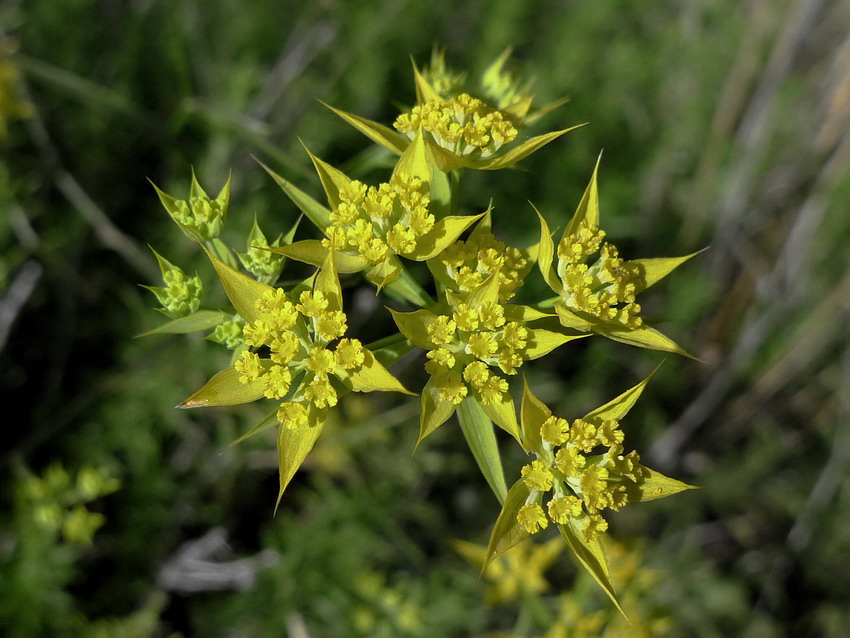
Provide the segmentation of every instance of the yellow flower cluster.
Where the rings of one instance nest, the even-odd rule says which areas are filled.
[[[563,301],[568,308],[590,314],[606,322],[613,322],[630,329],[641,327],[640,307],[635,300],[640,275],[635,265],[621,259],[615,246],[603,241],[605,232],[582,221],[575,233],[564,236],[557,248],[559,260],[558,273],[563,283]],[[592,266],[588,266],[584,261],[596,253],[600,255]]]
[[[261,359],[256,352],[244,351],[234,365],[242,383],[262,381],[264,394],[267,398],[280,400],[288,395],[294,378],[303,372],[304,377],[298,390],[290,400],[281,403],[277,412],[278,422],[291,429],[308,425],[308,403],[319,409],[336,406],[337,394],[328,377],[338,370],[355,370],[363,364],[365,356],[361,342],[355,339],[340,339],[347,330],[347,317],[341,310],[328,310],[328,300],[322,291],[305,291],[300,294],[297,303],[290,302],[282,288],[267,291],[255,304],[262,318],[246,324],[243,330],[245,344],[256,348],[269,347],[270,357]],[[340,338],[334,350],[328,349],[328,343]]]
[[[548,526],[549,520],[562,525],[573,523],[581,530],[586,541],[590,542],[607,529],[607,523],[599,512],[605,509],[620,510],[628,501],[624,480],[639,481],[642,470],[637,452],[625,453],[621,444],[624,437],[616,420],[589,421],[578,418],[570,424],[567,420],[551,416],[541,424],[540,433],[543,444],[543,454],[522,469],[521,478],[530,491],[527,503],[517,512],[517,521],[531,535]],[[540,503],[542,495],[552,492],[545,511]],[[597,448],[609,448],[600,454]],[[588,456],[596,450],[596,456]]]
[[[322,242],[325,247],[340,250],[354,250],[373,264],[381,263],[392,254],[405,255],[412,253],[416,248],[418,239],[432,230],[436,219],[428,211],[430,200],[428,194],[428,183],[417,177],[397,174],[391,180],[376,187],[369,187],[355,180],[339,193],[341,202],[330,214],[331,225],[326,230],[327,238]]]
[[[499,271],[499,300],[503,303],[512,298],[523,282],[523,274],[529,265],[529,261],[519,249],[509,246],[499,240],[491,233],[476,233],[466,241],[459,240],[450,246],[439,255],[439,259],[449,270],[449,276],[455,283],[458,289],[463,292],[470,292],[476,288],[494,272]]]
[[[408,113],[400,115],[394,124],[396,129],[412,138],[416,135],[420,128],[429,132],[440,146],[460,156],[488,157],[499,150],[503,145],[512,142],[518,133],[512,122],[499,111],[490,107],[480,100],[464,93],[446,100],[433,100],[417,106]]]
[[[205,237],[212,238],[218,237],[226,214],[226,210],[219,201],[200,196],[191,198],[187,201],[183,200],[175,200],[174,218],[178,223],[199,233]]]
[[[515,374],[523,361],[523,354],[528,338],[528,329],[516,321],[506,322],[503,305],[491,302],[486,302],[477,307],[472,307],[464,303],[458,303],[452,315],[441,315],[426,328],[430,341],[438,347],[427,352],[426,371],[438,380],[439,397],[456,405],[461,403],[468,394],[470,386],[480,397],[483,404],[488,405],[499,402],[508,391],[508,382],[500,376],[491,372],[490,366],[498,366],[505,374]]]

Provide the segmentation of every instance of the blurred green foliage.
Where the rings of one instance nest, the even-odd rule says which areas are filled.
[[[352,396],[276,518],[268,505],[277,481],[271,444],[260,436],[229,449],[227,444],[264,416],[255,408],[189,414],[171,409],[230,359],[227,350],[190,337],[131,338],[157,324],[149,295],[131,282],[162,283],[146,242],[189,274],[203,258],[173,228],[145,177],[169,192],[181,192],[192,167],[211,184],[222,184],[233,169],[231,209],[224,234],[245,239],[255,217],[269,238],[293,224],[296,212],[250,156],[256,156],[306,190],[319,194],[299,137],[318,155],[357,177],[374,178],[388,160],[315,100],[388,123],[413,98],[408,55],[423,64],[435,44],[446,48],[449,67],[478,72],[507,46],[515,47],[514,68],[536,78],[540,104],[568,95],[572,101],[546,117],[552,127],[591,123],[522,163],[507,181],[476,173],[462,198],[481,211],[494,194],[496,232],[524,246],[536,241],[529,198],[551,219],[571,215],[601,149],[600,198],[606,227],[625,255],[677,255],[711,244],[711,249],[646,296],[647,316],[665,300],[665,331],[705,363],[669,360],[630,417],[635,448],[651,450],[650,464],[704,489],[629,509],[612,520],[613,537],[644,542],[643,563],[656,579],[640,611],[667,610],[669,636],[844,636],[850,620],[850,485],[848,307],[850,117],[846,2],[660,2],[647,6],[613,0],[552,2],[257,2],[88,2],[81,0],[11,1],[0,7],[2,86],[1,113],[8,132],[0,142],[0,388],[6,401],[6,442],[0,460],[0,633],[12,636],[190,635],[407,636],[545,635],[532,604],[488,606],[475,570],[450,548],[452,538],[484,543],[497,506],[453,431],[443,428],[411,458],[416,415],[387,398],[360,404]],[[657,361],[621,345],[590,339],[529,372],[539,396],[559,414],[578,415],[645,375]],[[200,576],[179,561],[181,549],[218,525],[227,530],[233,553],[249,559],[271,549],[278,559],[246,566],[217,555],[204,557]],[[569,592],[589,617],[602,607],[563,557],[546,572],[553,588],[541,600],[557,610],[557,591]],[[385,327],[373,321],[374,298],[352,294],[361,328],[379,339]],[[86,471],[121,481],[119,491],[71,489]],[[68,480],[34,498],[31,487],[60,473]],[[33,512],[45,505],[62,524],[48,529]],[[417,361],[396,372],[418,388]],[[215,281],[203,281],[206,295],[224,297]]]

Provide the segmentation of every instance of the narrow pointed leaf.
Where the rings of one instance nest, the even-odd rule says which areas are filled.
[[[605,404],[593,410],[584,417],[585,420],[597,421],[612,420],[620,420],[627,415],[642,393],[648,383],[660,368],[660,363],[646,378],[639,383]]]
[[[261,313],[257,310],[256,303],[267,291],[274,291],[273,287],[262,283],[246,275],[227,265],[211,254],[207,253],[222,283],[227,295],[237,312],[249,323],[255,321],[261,317]]]
[[[193,314],[173,320],[153,329],[138,335],[138,337],[142,337],[157,334],[183,334],[211,329],[230,318],[228,314],[219,311],[199,310]]]
[[[533,394],[525,378],[523,378],[524,387],[521,408],[521,420],[523,439],[523,447],[528,452],[536,452],[542,456],[543,448],[540,430],[543,422],[551,416],[551,412],[548,407]]]
[[[191,176],[190,193],[189,195],[190,199],[198,197],[208,198],[207,194],[198,181],[193,166],[191,169]]]
[[[500,278],[498,269],[489,275],[485,280],[470,293],[466,303],[472,308],[477,308],[486,303],[494,303],[498,304],[499,300]]]
[[[505,152],[484,160],[479,160],[470,163],[471,167],[483,170],[498,170],[513,165],[562,135],[584,125],[582,124],[570,128],[541,135],[529,139]]]
[[[529,115],[525,117],[525,124],[530,125],[561,106],[570,101],[570,97],[565,97],[553,101],[541,107]]]
[[[392,391],[410,395],[416,394],[406,389],[377,359],[370,350],[365,350],[365,358],[361,367],[355,371],[337,370],[336,375],[355,392],[385,391]]]
[[[268,249],[272,252],[284,255],[292,259],[319,267],[324,263],[329,249],[322,245],[321,240],[303,240],[291,244]],[[347,274],[360,272],[369,267],[369,261],[359,255],[353,255],[336,250],[334,257],[335,266],[338,272]]]
[[[638,502],[654,500],[668,496],[687,490],[699,488],[668,477],[641,464],[640,469],[642,478],[638,481],[624,481],[629,502]]]
[[[412,260],[423,261],[434,258],[455,242],[463,232],[484,214],[477,215],[455,216],[446,217],[436,222],[431,231],[417,239],[415,250],[405,256]]]
[[[422,391],[421,396],[420,433],[416,445],[417,446],[430,434],[449,419],[455,411],[457,406],[451,402],[441,399],[438,394],[435,378],[431,377]]]
[[[216,197],[215,201],[219,204],[221,208],[226,214],[228,211],[231,193],[231,188],[232,174],[228,174],[228,178]]]
[[[324,231],[330,224],[330,211],[324,206],[308,195],[264,164],[258,161],[263,168],[269,173],[284,192],[292,201],[320,230]]]
[[[500,400],[490,404],[478,403],[489,419],[513,437],[522,446],[522,441],[520,429],[516,414],[516,408],[511,394],[508,392],[503,394]]]
[[[437,321],[437,315],[430,311],[424,309],[411,312],[399,312],[392,309],[389,309],[395,322],[401,333],[405,335],[414,345],[427,350],[435,349],[437,346],[432,342],[427,329],[429,325]]]
[[[533,103],[534,97],[535,96],[531,95],[525,97],[502,109],[501,108],[502,113],[507,114],[510,118],[516,122],[522,123],[525,119]]]
[[[702,252],[702,250],[684,256],[672,258],[657,258],[630,260],[628,264],[638,266],[640,273],[640,279],[635,288],[635,292],[638,293],[648,288],[665,277],[671,272],[682,264]]]
[[[505,483],[501,460],[495,435],[491,421],[482,405],[474,397],[467,397],[458,407],[458,417],[464,436],[477,463],[489,485],[501,504],[504,503],[507,495],[507,487]]]
[[[567,328],[583,331],[590,331],[596,324],[573,312],[569,309],[561,302],[556,302],[554,308],[559,318],[561,325]]]
[[[328,301],[327,311],[338,311],[342,310],[342,296],[341,287],[334,263],[333,253],[329,251],[316,277],[316,289],[323,292]]]
[[[655,329],[646,326],[633,330],[621,330],[604,324],[600,324],[594,327],[594,331],[616,341],[635,346],[649,349],[674,353],[693,359],[697,359],[685,351],[673,341]]]
[[[277,509],[285,489],[304,460],[311,450],[322,431],[324,424],[324,415],[311,418],[309,425],[294,429],[290,429],[286,427],[281,427],[279,432],[278,443],[279,480],[280,484],[279,493],[275,509]],[[311,411],[315,410],[311,404]]]
[[[402,273],[403,267],[399,259],[395,255],[391,255],[383,261],[371,267],[366,273],[366,278],[377,287],[378,292],[396,280]]]
[[[470,234],[470,240],[476,240],[480,237],[492,234],[492,200],[491,204],[485,212],[483,216],[476,226]]]
[[[432,101],[441,101],[443,98],[420,73],[415,63],[413,63],[413,67],[416,93],[417,97],[417,101],[419,105]]]
[[[421,129],[402,154],[394,169],[393,174],[395,175],[399,174],[418,178],[430,184],[432,177],[432,168],[427,156],[426,149]]]
[[[504,501],[502,509],[495,524],[488,543],[486,558],[482,571],[495,559],[530,536],[516,519],[519,511],[525,504],[530,494],[530,490],[521,478],[510,488]]]
[[[602,588],[612,601],[620,612],[625,616],[611,581],[606,556],[599,538],[590,543],[586,542],[582,532],[574,523],[575,519],[571,518],[571,522],[566,525],[557,525],[566,543],[572,554]]]
[[[538,245],[538,255],[537,260],[538,266],[546,282],[553,291],[560,294],[563,289],[563,285],[556,273],[553,264],[555,252],[554,243],[551,236],[551,232],[545,219],[536,207],[532,203],[532,207],[537,214],[541,227],[540,241]]]
[[[377,360],[385,366],[388,366],[407,354],[415,347],[402,333],[397,333],[366,345],[365,347],[372,352]]]
[[[233,447],[247,439],[255,435],[279,425],[279,424],[276,418],[277,408],[265,416],[262,420],[232,442],[228,446],[228,448]]]
[[[304,147],[312,161],[319,177],[327,197],[330,208],[334,209],[338,207],[340,203],[340,191],[347,190],[352,180],[340,171],[316,156],[304,144]]]
[[[438,145],[428,137],[425,141],[429,154],[438,170],[447,173],[466,167],[471,167],[471,163],[466,161],[454,153]]]
[[[264,396],[264,385],[261,379],[247,384],[242,383],[239,379],[240,375],[233,367],[218,372],[201,388],[176,407],[182,409],[237,405],[252,402]]]
[[[522,354],[524,359],[531,360],[541,357],[550,352],[561,345],[573,340],[583,338],[590,335],[566,335],[556,332],[540,329],[532,329],[528,328],[528,341],[525,349]]]
[[[503,307],[506,321],[528,322],[544,318],[556,316],[550,313],[544,313],[528,306],[516,304],[505,304]]]
[[[426,308],[434,306],[435,302],[415,279],[406,269],[402,268],[401,272],[398,278],[388,284],[384,289],[387,294],[412,305]]]
[[[576,233],[581,222],[585,221],[592,226],[599,226],[599,206],[597,182],[597,177],[599,165],[601,161],[602,154],[600,153],[589,183],[586,189],[574,215],[564,231],[564,236],[570,235]]]
[[[378,144],[399,155],[401,155],[407,147],[409,143],[408,139],[392,129],[378,123],[356,115],[350,114],[323,103],[327,107],[352,126]]]

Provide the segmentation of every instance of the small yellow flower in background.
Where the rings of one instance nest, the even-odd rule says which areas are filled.
[[[217,238],[220,234],[228,213],[230,197],[231,183],[230,177],[214,200],[210,198],[199,183],[193,170],[189,196],[187,200],[179,200],[159,189],[156,185],[152,183],[160,199],[163,206],[187,237],[197,242],[204,244]]]

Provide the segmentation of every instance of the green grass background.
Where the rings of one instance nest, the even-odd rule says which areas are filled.
[[[528,611],[530,601],[488,607],[476,572],[452,547],[453,538],[484,543],[498,510],[454,427],[443,427],[415,454],[416,407],[386,396],[347,400],[273,518],[277,479],[272,439],[257,437],[233,449],[226,445],[263,415],[256,406],[186,413],[172,408],[227,362],[227,352],[197,337],[132,337],[158,324],[153,297],[137,285],[160,283],[148,244],[188,271],[198,268],[212,297],[224,298],[197,251],[168,220],[146,178],[178,196],[187,190],[191,166],[213,192],[234,172],[229,237],[240,247],[255,213],[269,235],[288,229],[297,212],[251,156],[255,156],[318,197],[320,191],[299,138],[322,158],[368,180],[385,176],[386,160],[316,100],[387,123],[414,98],[409,57],[426,64],[434,44],[445,48],[450,66],[475,73],[511,45],[515,69],[535,78],[541,104],[568,95],[571,101],[543,120],[540,131],[589,122],[507,172],[468,175],[462,203],[479,211],[493,198],[496,231],[519,246],[534,243],[537,229],[529,199],[557,226],[573,212],[600,150],[604,150],[599,182],[603,224],[626,257],[673,256],[711,247],[645,296],[645,312],[703,362],[670,357],[625,424],[627,440],[651,466],[703,488],[612,515],[610,536],[640,550],[642,564],[658,578],[639,603],[669,623],[659,636],[848,636],[850,631],[850,469],[848,324],[850,206],[850,4],[845,0],[594,2],[589,0],[429,2],[317,0],[310,2],[9,0],[0,9],[4,62],[21,72],[14,91],[34,108],[31,118],[10,118],[0,157],[0,291],[3,327],[0,361],[4,443],[0,455],[0,632],[9,636],[430,636],[542,635],[547,621]],[[594,338],[528,367],[529,379],[560,415],[576,416],[636,383],[664,357]],[[120,479],[122,489],[89,505],[107,520],[87,547],[38,536],[18,493],[28,469],[38,474],[58,460],[70,471],[92,464]],[[549,571],[553,595],[565,590],[591,611],[607,607],[564,555]],[[203,538],[219,549],[202,572],[166,577],[185,543]],[[353,324],[377,333],[390,328],[368,294],[355,297]],[[421,361],[402,363],[398,374],[415,386]],[[522,459],[508,456],[509,471],[516,471]],[[535,275],[530,294],[544,289]]]

